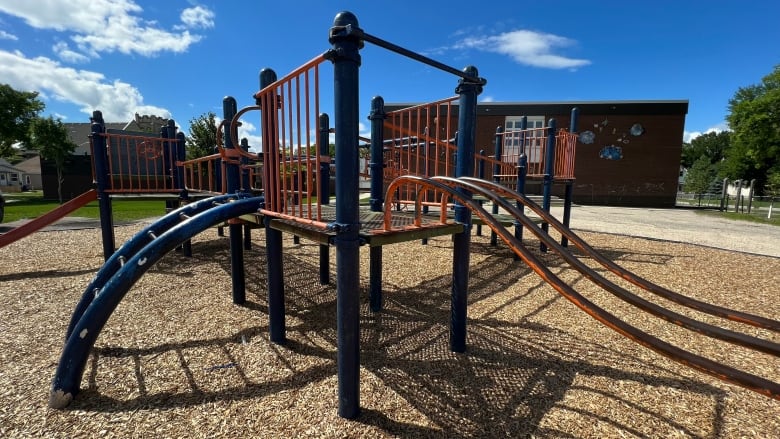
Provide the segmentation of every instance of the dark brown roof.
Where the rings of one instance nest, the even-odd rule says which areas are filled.
[[[91,123],[85,122],[87,123],[66,123],[62,124],[66,127],[68,133],[69,139],[77,145],[81,145],[89,141],[89,136],[91,132]],[[128,123],[106,123],[105,125],[108,130],[110,128],[115,129],[123,129]]]
[[[581,115],[593,114],[602,115],[608,114],[623,115],[654,115],[687,114],[689,104],[688,100],[647,100],[643,101],[574,101],[552,102],[483,102],[478,104],[477,114],[485,114],[501,116],[534,115],[568,115],[574,107],[578,108]],[[385,105],[385,111],[392,111],[410,107],[421,103],[389,103]]]

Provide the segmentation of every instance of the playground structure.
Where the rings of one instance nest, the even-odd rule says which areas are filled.
[[[91,348],[114,309],[139,277],[169,251],[209,227],[228,222],[234,303],[244,304],[243,252],[247,222],[264,228],[268,256],[267,280],[270,340],[285,343],[285,308],[282,233],[286,232],[320,244],[320,282],[329,283],[328,246],[336,246],[338,414],[350,419],[359,415],[359,246],[370,246],[370,309],[382,312],[382,246],[449,234],[453,240],[453,268],[451,297],[450,350],[462,353],[466,348],[469,247],[472,225],[477,221],[486,226],[545,281],[582,310],[619,333],[674,360],[724,380],[780,400],[780,385],[678,348],[644,332],[598,307],[556,276],[522,243],[522,230],[528,230],[546,247],[555,251],[586,278],[638,308],[674,324],[705,335],[779,357],[780,344],[690,319],[631,293],[580,262],[565,248],[568,242],[618,276],[651,293],[708,314],[779,332],[780,322],[693,300],[641,279],[603,257],[568,228],[569,201],[562,222],[550,215],[549,187],[556,181],[572,186],[576,124],[562,133],[551,120],[542,137],[538,132],[498,132],[496,145],[506,145],[505,136],[518,136],[518,149],[488,157],[475,153],[474,137],[477,97],[486,82],[472,66],[460,71],[413,53],[361,31],[353,14],[339,13],[329,34],[333,48],[279,80],[269,68],[260,73],[260,91],[254,95],[255,105],[238,111],[234,98],[223,101],[222,143],[216,155],[188,162],[181,161],[183,142],[172,123],[160,142],[136,139],[134,146],[149,160],[159,160],[160,167],[122,162],[122,154],[103,154],[107,146],[116,150],[122,141],[104,132],[99,112],[93,118],[93,147],[106,261],[84,292],[70,319],[65,344],[52,384],[49,406],[64,408],[77,393]],[[370,42],[458,76],[457,99],[452,98],[386,115],[381,97],[372,100],[369,168],[371,188],[368,210],[359,206],[358,75],[362,43]],[[191,192],[214,193],[212,197],[185,204],[142,230],[118,249],[113,248],[109,193],[122,190],[176,193],[185,201]],[[236,141],[238,119],[250,111],[260,111],[263,157],[250,153]],[[334,64],[334,127],[320,109],[319,68],[327,60]],[[541,178],[545,192],[541,206],[522,195],[524,178]],[[328,147],[331,128],[335,137],[335,205],[329,198],[330,163]],[[485,164],[493,167],[493,182],[475,178]],[[513,221],[513,233],[497,217],[499,209]],[[547,233],[550,226],[565,238],[560,244]],[[540,226],[526,216],[525,208],[542,218]],[[491,213],[481,205],[492,202]],[[135,178],[124,178],[123,168]],[[262,188],[262,197],[250,194]],[[529,152],[535,155],[529,166]]]

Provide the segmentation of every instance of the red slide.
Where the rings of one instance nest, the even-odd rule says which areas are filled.
[[[22,225],[15,228],[4,234],[0,235],[0,247],[3,247],[39,230],[44,227],[51,224],[90,202],[97,199],[97,191],[92,189],[68,201],[54,209]]]

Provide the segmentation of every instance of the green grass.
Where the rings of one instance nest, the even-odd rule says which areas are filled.
[[[4,223],[10,222],[22,219],[31,219],[39,216],[59,206],[58,202],[50,200],[44,200],[40,191],[15,194],[4,194],[6,201]],[[164,198],[149,198],[139,197],[134,199],[116,198],[112,199],[114,222],[124,222],[165,215],[165,203]],[[97,201],[93,201],[73,212],[67,216],[94,218],[99,218],[99,209]]]
[[[772,218],[768,219],[766,216],[766,211],[761,212],[761,214],[752,214],[733,212],[725,212],[710,210],[705,210],[697,211],[701,214],[721,217],[726,219],[764,224],[780,227],[780,206],[774,206]]]

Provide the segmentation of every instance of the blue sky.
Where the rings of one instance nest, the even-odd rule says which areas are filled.
[[[136,113],[173,117],[185,132],[190,120],[212,110],[219,116],[223,96],[234,95],[240,107],[254,104],[251,97],[258,88],[258,71],[271,66],[280,77],[331,47],[326,39],[335,14],[346,9],[355,13],[364,31],[458,68],[474,64],[488,83],[480,97],[480,101],[523,101],[690,100],[686,123],[686,139],[706,131],[724,129],[728,101],[739,87],[757,83],[780,62],[780,3],[773,1],[610,1],[404,1],[383,2],[365,1],[97,0],[0,0],[0,81],[18,89],[39,91],[46,106],[45,114],[61,118],[65,122],[87,122],[92,109],[101,109],[108,121],[126,122]],[[362,52],[361,83],[361,114],[367,114],[371,96],[382,95],[386,102],[425,102],[453,96],[457,78],[367,44]],[[250,121],[240,135],[253,139],[257,134]]]

